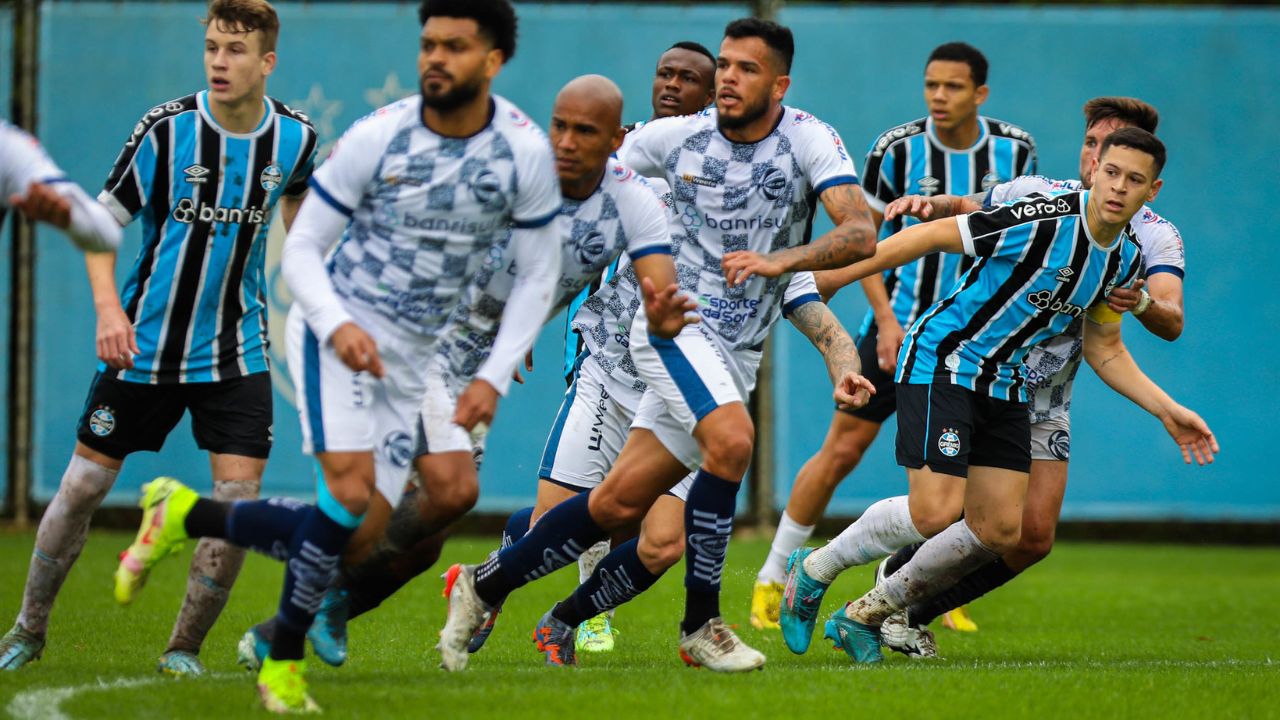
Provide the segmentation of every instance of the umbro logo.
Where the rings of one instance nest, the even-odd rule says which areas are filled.
[[[193,184],[202,184],[206,182],[210,173],[209,169],[197,164],[189,166],[183,171],[186,182]]]
[[[1071,267],[1062,267],[1057,272],[1057,277],[1055,278],[1057,282],[1067,282],[1074,276],[1075,272]]]
[[[941,184],[940,180],[931,176],[925,176],[918,181],[921,195],[931,196],[939,192]]]

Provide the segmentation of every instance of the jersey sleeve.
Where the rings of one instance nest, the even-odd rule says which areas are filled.
[[[813,272],[804,271],[793,274],[783,296],[783,313],[784,317],[790,316],[797,309],[811,302],[822,302]]]
[[[672,117],[647,123],[627,134],[623,147],[619,149],[618,157],[624,164],[642,176],[654,178],[665,178],[665,159],[673,148],[672,141],[676,136],[676,131],[685,126],[689,121],[687,117]]]
[[[6,124],[0,124],[0,203],[6,204],[10,195],[24,195],[32,182],[54,183],[64,180],[64,173],[49,157],[35,137],[16,127]]]
[[[878,139],[869,150],[864,161],[863,179],[863,191],[869,206],[877,212],[882,214],[889,203],[902,196],[901,178],[895,177],[895,153],[898,146],[892,144],[882,148]]]
[[[671,254],[671,241],[664,206],[647,186],[642,179],[636,178],[630,183],[626,205],[620,209],[624,214],[624,229],[627,234],[627,255],[633,261],[639,258],[654,254]]]
[[[284,189],[283,194],[290,197],[299,197],[305,193],[315,170],[315,152],[318,141],[316,133],[311,129],[307,134],[307,139],[302,148],[300,161],[296,164],[288,182]]]
[[[546,139],[542,138],[540,142],[531,143],[520,159],[521,163],[517,170],[517,195],[512,214],[512,223],[515,228],[528,229],[542,227],[552,222],[559,212],[562,202],[552,151]]]
[[[814,118],[802,120],[800,126],[805,131],[796,135],[796,156],[816,194],[821,194],[831,187],[848,184],[859,185],[857,174],[847,150],[837,131],[831,126]]]
[[[1135,218],[1134,222],[1138,227],[1145,267],[1145,275],[1149,276],[1159,273],[1170,273],[1182,279],[1185,275],[1185,251],[1181,235],[1175,226],[1149,209],[1145,207],[1139,218]]]
[[[1021,255],[1025,246],[1031,242],[1038,222],[1074,214],[1079,211],[1080,194],[1051,196],[1042,194],[1035,194],[988,210],[957,216],[956,220],[961,236],[964,254],[974,257],[1007,257]]]
[[[161,154],[158,150],[155,138],[156,129],[170,120],[167,116],[157,117],[149,111],[139,122],[125,143],[112,168],[98,200],[110,210],[112,214],[121,225],[126,225],[148,205],[155,181]]]
[[[310,175],[309,184],[320,198],[334,209],[349,218],[362,199],[364,191],[376,174],[379,162],[394,130],[394,114],[369,116],[357,122],[346,131],[331,151],[327,159]]]
[[[1047,192],[1053,189],[1053,181],[1042,176],[1028,174],[1017,177],[1010,181],[998,184],[988,191],[982,203],[985,209],[990,209],[1011,202],[1019,198],[1035,193]]]

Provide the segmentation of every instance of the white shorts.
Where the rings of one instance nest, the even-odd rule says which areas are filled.
[[[1031,426],[1031,460],[1069,461],[1070,449],[1070,417],[1065,411],[1040,422],[1034,422]]]
[[[415,425],[425,388],[423,372],[435,343],[424,341],[416,343],[384,337],[376,338],[385,376],[379,379],[366,372],[353,372],[338,357],[331,344],[321,344],[306,323],[297,305],[289,313],[286,329],[286,347],[288,363],[296,392],[296,402],[301,422],[304,453],[335,452],[372,452],[374,456],[376,488],[393,508],[397,505],[404,490],[413,456]]]
[[[631,427],[651,430],[674,457],[694,472],[702,463],[702,454],[691,432],[699,421],[716,408],[734,402],[745,403],[754,387],[762,353],[754,350],[729,350],[701,324],[686,326],[675,339],[650,338],[642,308],[635,318],[630,335],[630,348],[639,376],[648,384]]]
[[[425,380],[425,392],[419,412],[420,420],[414,456],[455,452],[471,452],[478,468],[482,460],[488,427],[480,424],[470,432],[452,422],[458,398],[469,382],[458,377],[450,367],[447,359],[437,353],[427,364]]]
[[[591,355],[586,355],[579,366],[555,420],[544,451],[538,477],[573,490],[589,490],[599,485],[613,465],[627,439],[641,394],[612,378]],[[692,477],[686,477],[669,492],[682,501],[686,500]]]

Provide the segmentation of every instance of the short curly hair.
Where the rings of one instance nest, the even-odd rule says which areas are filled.
[[[423,26],[433,16],[473,19],[477,24],[481,34],[487,37],[495,48],[503,53],[504,62],[509,61],[513,58],[516,50],[517,30],[517,17],[509,0],[424,0],[419,7],[419,21]]]

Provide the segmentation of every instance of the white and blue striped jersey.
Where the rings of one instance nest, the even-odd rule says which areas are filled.
[[[973,195],[1022,175],[1034,173],[1036,168],[1035,144],[1030,134],[1019,127],[993,118],[979,117],[980,136],[970,148],[957,150],[945,146],[937,137],[931,118],[923,118],[895,127],[881,134],[868,150],[863,171],[863,187],[869,206],[882,214],[889,203],[906,195]],[[971,262],[962,256],[934,253],[884,274],[885,287],[895,316],[904,328],[910,326],[922,311],[948,292]],[[905,216],[881,223],[880,238],[884,239],[919,220]],[[873,320],[873,313],[868,311],[859,334],[867,333]]]
[[[1083,342],[1083,321],[1075,321],[1061,334],[1043,341],[1030,350],[1025,359],[1023,368],[1033,424],[1069,414],[1072,383],[1081,363]],[[1185,271],[1185,252],[1181,236],[1174,225],[1144,205],[1130,223],[1135,240],[1141,249],[1146,277],[1167,272],[1183,279]],[[1034,193],[1084,190],[1078,180],[1054,180],[1040,176],[1025,176],[989,189],[983,201],[988,209]]]
[[[897,382],[912,384],[950,383],[1001,400],[1026,401],[1021,365],[1029,348],[1044,340],[1060,334],[1118,286],[1126,286],[1139,277],[1143,266],[1142,253],[1128,227],[1106,248],[1091,238],[1085,218],[1088,191],[1033,194],[1005,206],[956,217],[965,253],[976,261],[949,293],[924,312],[908,331],[898,359]]]
[[[488,257],[492,246],[502,240],[511,228],[539,228],[553,221],[562,205],[550,147],[545,134],[508,100],[492,95],[491,120],[483,130],[464,139],[438,135],[422,123],[422,98],[416,95],[386,106],[354,124],[344,135],[311,181],[318,196],[352,220],[325,264],[336,293],[346,311],[362,325],[370,324],[401,336],[435,338],[447,322],[463,292]],[[333,328],[313,328],[322,337]]]
[[[139,352],[132,369],[113,370],[100,363],[99,371],[125,381],[152,383],[212,382],[268,371],[266,285],[264,263],[271,212],[282,195],[303,195],[313,167],[316,135],[307,118],[272,98],[264,98],[265,112],[260,125],[249,133],[232,133],[220,127],[208,107],[207,90],[155,106],[144,115],[127,140],[98,198],[122,225],[141,215],[143,234],[141,249],[121,293],[123,309],[135,328]]]
[[[645,179],[617,161],[611,161],[600,184],[588,199],[580,200],[565,197],[558,221],[562,228],[561,275],[551,313],[559,313],[608,267],[615,267],[623,256],[631,260],[654,254],[671,254],[671,249],[665,210]],[[489,355],[515,276],[514,264],[508,254],[497,262],[490,259],[468,287],[442,335],[438,352],[445,357],[452,373],[465,380],[472,377]]]
[[[759,349],[779,316],[790,275],[773,278],[754,276],[734,288],[727,287],[722,267],[723,256],[730,251],[749,250],[763,254],[805,244],[811,239],[812,222],[819,195],[833,186],[858,183],[856,171],[839,136],[832,127],[805,112],[785,106],[776,126],[765,138],[751,144],[731,142],[719,130],[714,107],[694,115],[657,119],[636,130],[623,160],[640,173],[665,179],[673,194],[671,231],[680,288],[698,301],[703,323],[732,349]]]

